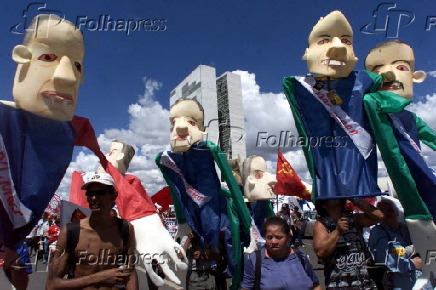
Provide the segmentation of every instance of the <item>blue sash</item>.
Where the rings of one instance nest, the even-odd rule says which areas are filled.
[[[187,222],[191,228],[199,235],[206,248],[217,249],[219,245],[219,235],[220,231],[228,227],[227,214],[227,201],[221,193],[221,184],[216,172],[214,159],[209,149],[203,141],[194,145],[186,152],[177,154],[169,151],[167,153],[177,165],[184,177],[187,183],[202,194],[210,198],[201,208],[187,193],[184,182],[177,172],[166,167],[163,167],[166,173],[173,184],[175,191],[181,202]]]
[[[295,86],[295,99],[308,135],[311,139],[309,140],[316,170],[316,179],[319,199],[338,198],[363,197],[381,195],[380,189],[377,185],[377,162],[376,151],[373,149],[366,161],[351,139],[341,126],[333,119],[324,107],[309,91],[296,81]],[[349,77],[331,81],[324,81],[324,89],[335,90],[340,99],[342,109],[357,123],[371,134],[370,128],[363,109],[363,97],[373,84],[373,81],[365,71],[352,72]],[[328,142],[326,137],[333,141]]]

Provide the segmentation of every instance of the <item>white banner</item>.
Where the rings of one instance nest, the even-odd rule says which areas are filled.
[[[328,95],[330,93],[326,90],[322,89],[318,90],[313,87],[316,83],[316,80],[312,77],[295,77],[295,79],[303,85],[325,108],[329,113],[344,130],[352,140],[354,144],[365,159],[368,158],[374,146],[372,139],[369,133],[349,116],[347,114],[339,105],[335,106],[332,104]]]
[[[14,229],[21,227],[27,224],[30,220],[31,215],[32,211],[22,204],[15,190],[14,184],[12,179],[10,170],[9,166],[9,162],[7,153],[2,136],[0,135],[0,199],[9,217],[9,218],[13,225]]]

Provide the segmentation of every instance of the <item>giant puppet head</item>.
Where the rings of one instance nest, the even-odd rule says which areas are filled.
[[[382,88],[379,90],[391,91],[407,99],[411,100],[413,97],[413,82],[419,83],[424,81],[426,77],[426,73],[423,71],[415,71],[415,59],[413,49],[407,44],[398,40],[391,40],[379,44],[370,51],[365,61],[365,69],[379,74],[383,73],[392,72],[395,76],[395,80],[390,82],[384,82]]]
[[[131,161],[135,154],[135,149],[130,145],[124,142],[116,140],[113,140],[110,147],[110,152],[106,154],[106,159],[116,168],[117,168],[120,173],[125,174],[128,168]]]
[[[250,201],[262,200],[267,199],[272,199],[276,197],[273,191],[273,188],[277,182],[275,176],[267,172],[267,166],[265,161],[263,157],[259,156],[250,156],[245,159],[243,166],[243,172],[244,192],[244,196]]]
[[[343,14],[339,11],[334,11],[320,19],[317,24],[313,27],[308,39],[308,46],[303,57],[307,62],[309,72],[315,75],[337,78],[346,77],[351,73],[357,61],[353,48],[353,32],[349,23]]]
[[[180,99],[170,108],[170,121],[173,126],[171,136],[170,143],[172,151],[176,153],[185,152],[196,142],[202,141],[204,133],[204,109],[198,101],[190,99]]]
[[[70,22],[52,14],[43,14],[35,17],[26,32],[23,44],[14,47],[12,55],[13,60],[18,64],[14,81],[13,94],[17,107],[45,118],[62,121],[70,121],[73,117],[77,103],[78,90],[82,79],[82,63],[84,56],[84,45],[82,33]]]

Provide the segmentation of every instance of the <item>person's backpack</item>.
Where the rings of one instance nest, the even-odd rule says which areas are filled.
[[[261,253],[259,249],[255,251],[256,256],[255,269],[255,273],[254,290],[260,290],[261,270]],[[296,254],[300,261],[302,265],[304,270],[306,271],[305,266],[306,266],[306,262],[302,254],[299,249],[295,248],[296,247],[291,247],[294,253]]]
[[[67,273],[68,279],[74,278],[74,276],[76,265],[76,248],[79,240],[80,232],[80,220],[75,222],[67,223],[66,228],[67,230],[66,253],[68,253],[67,268]],[[117,219],[118,228],[122,239],[122,254],[124,258],[126,254],[127,256],[129,241],[129,226],[127,220],[123,219]]]

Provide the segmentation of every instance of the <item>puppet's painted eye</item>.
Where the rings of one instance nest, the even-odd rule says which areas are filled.
[[[52,62],[56,60],[57,58],[57,56],[53,54],[43,54],[37,58],[39,59],[37,60],[41,60],[45,62]]]
[[[350,40],[343,38],[345,39],[341,39],[341,41],[343,44],[350,45],[352,44]]]
[[[404,71],[409,71],[409,68],[407,66],[403,65],[399,65],[395,68],[397,68],[397,70]]]
[[[261,179],[263,176],[263,172],[260,171],[255,173],[255,178],[257,179]]]
[[[324,39],[323,39],[319,41],[318,42],[319,45],[327,43],[331,42],[330,41],[330,39],[326,39],[328,38]]]
[[[188,121],[188,122],[190,125],[194,126],[197,124],[193,121]]]

